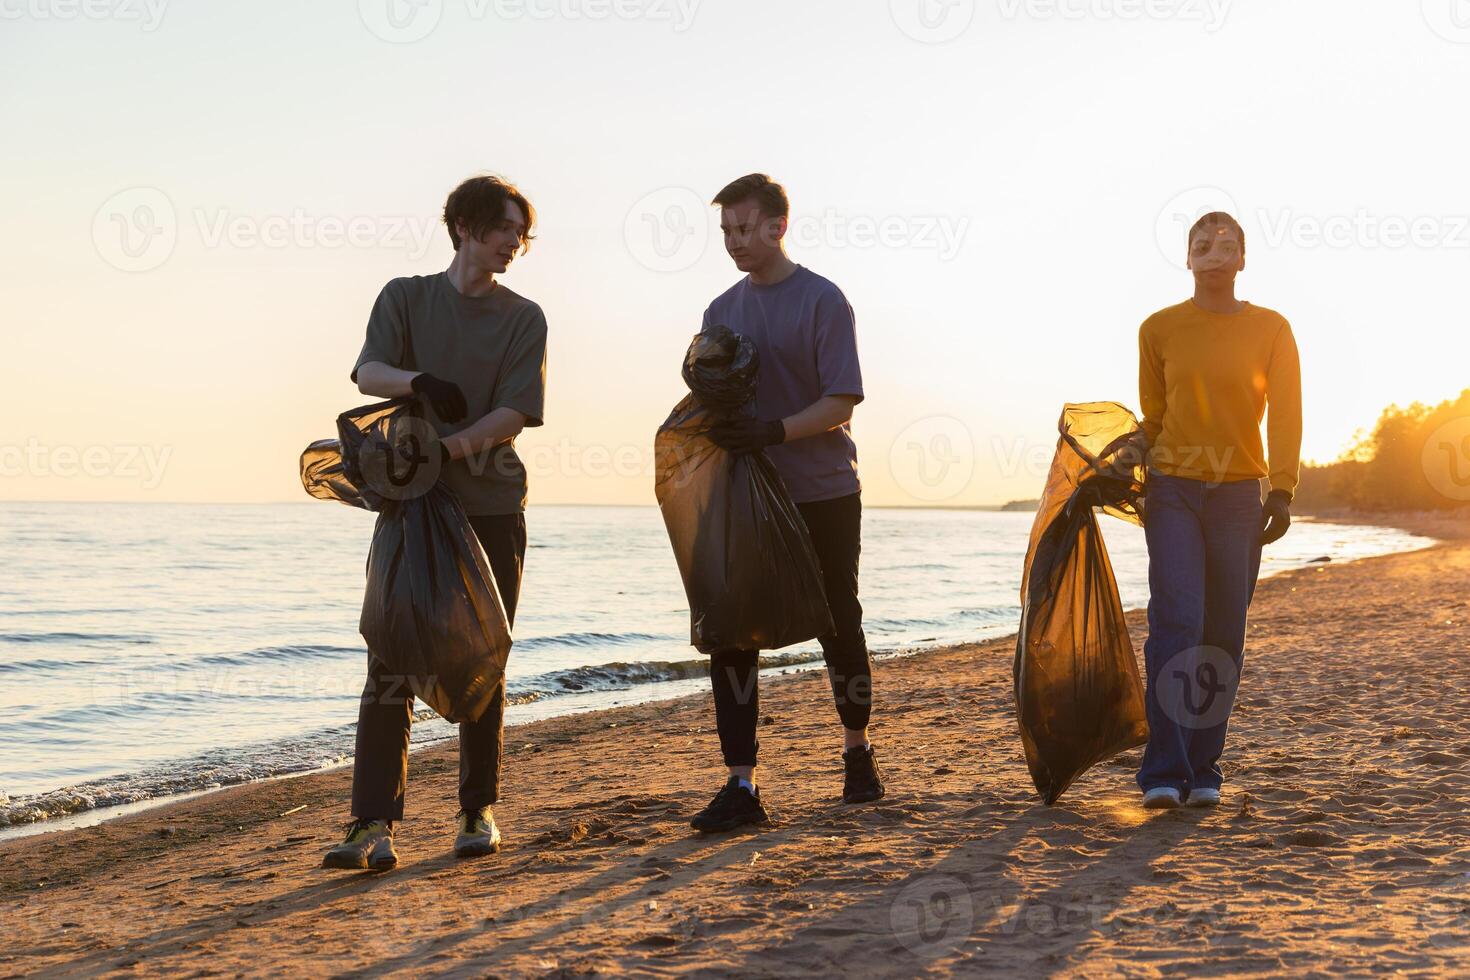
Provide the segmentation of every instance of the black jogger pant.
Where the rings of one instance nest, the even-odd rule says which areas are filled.
[[[403,818],[413,700],[393,680],[380,677],[380,662],[370,659],[368,675],[360,705],[353,778],[352,813],[356,818],[399,821]],[[469,812],[498,801],[500,761],[502,756],[505,686],[502,678],[485,713],[476,722],[460,724],[460,767],[459,800],[461,808]],[[524,514],[469,517],[470,523],[488,558],[509,623],[514,624],[527,540]]]
[[[861,531],[861,499],[859,494],[830,500],[797,505],[807,527],[822,571],[827,601],[834,623],[834,631],[819,638],[839,716],[846,729],[859,730],[867,726],[871,712],[872,692],[871,663],[862,626],[862,610],[858,597],[858,575]],[[710,667],[718,733],[726,766],[755,766],[758,752],[757,726],[759,718],[758,650],[735,650],[712,655]]]

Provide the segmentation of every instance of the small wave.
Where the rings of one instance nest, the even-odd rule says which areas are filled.
[[[0,827],[30,823],[99,808],[138,803],[151,799],[216,788],[317,769],[346,761],[350,753],[352,725],[256,746],[215,750],[181,761],[158,765],[136,773],[98,779],[44,793],[10,798],[0,791]]]
[[[523,698],[518,703],[527,703],[541,698],[588,692],[618,691],[653,683],[691,679],[709,675],[709,657],[695,659],[672,661],[619,662],[584,666],[551,672],[511,683],[507,692],[509,699]],[[787,651],[763,654],[759,659],[762,670],[811,663],[820,659],[820,654],[809,651]]]
[[[63,631],[40,633],[0,633],[0,642],[27,643],[99,642],[138,644],[150,644],[156,641],[147,635],[129,634],[86,633]]]
[[[665,635],[636,632],[614,633],[590,632],[570,632],[516,640],[513,647],[517,652],[552,647],[568,647],[579,648],[605,646],[624,646],[639,643],[668,641],[675,638]]]
[[[865,627],[871,630],[880,631],[888,631],[919,628],[930,628],[954,625],[950,620],[942,617],[891,617],[889,618],[875,618],[865,621]]]
[[[232,653],[211,655],[199,658],[192,663],[213,666],[238,666],[264,661],[271,662],[310,659],[329,659],[339,657],[345,654],[365,655],[365,649],[360,647],[349,647],[321,644],[302,644],[265,647]]]
[[[103,667],[110,666],[106,661],[86,660],[42,660],[22,661],[0,665],[0,675],[14,673],[30,675],[64,671],[69,669]]]

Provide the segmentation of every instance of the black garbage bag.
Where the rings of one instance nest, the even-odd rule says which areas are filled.
[[[656,493],[691,608],[691,644],[705,654],[734,649],[772,650],[824,635],[833,629],[818,562],[805,525],[777,472],[763,451],[737,457],[717,447],[706,434],[718,420],[738,415],[754,396],[759,357],[752,341],[716,325],[695,336],[684,359],[683,376],[690,389],[658,431],[655,443]]]
[[[438,482],[440,462],[438,440],[432,425],[419,416],[415,399],[399,399],[348,411],[337,418],[339,439],[314,442],[301,454],[301,480],[310,496],[378,512],[369,555],[360,630],[372,658],[382,662],[386,674],[403,678],[403,691],[421,699],[449,722],[475,721],[482,715],[503,675],[511,644],[508,622],[487,559],[455,494]]]
[[[1014,669],[1016,707],[1025,755],[1033,780],[1045,803],[1051,806],[1084,771],[1122,751],[1148,741],[1143,689],[1115,578],[1095,514],[1096,508],[1142,525],[1147,440],[1132,412],[1115,402],[1065,405],[1059,424],[1061,435],[1030,537],[1021,591],[1022,617]]]

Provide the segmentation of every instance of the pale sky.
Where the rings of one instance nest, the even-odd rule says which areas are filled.
[[[1470,90],[1470,4],[1462,0],[458,0],[178,3],[156,0],[0,0],[0,160],[6,232],[0,240],[6,343],[0,442],[0,499],[302,501],[296,458],[308,441],[333,435],[336,413],[367,401],[347,380],[373,299],[388,278],[441,271],[453,253],[437,218],[446,194],[463,177],[488,170],[518,182],[540,211],[539,239],[504,281],[545,308],[550,328],[547,424],[519,441],[533,476],[532,503],[652,503],[652,434],[682,393],[679,360],[709,301],[737,279],[703,203],[733,177],[761,169],[787,184],[794,206],[792,257],[841,285],[855,309],[868,396],[853,423],[868,504],[988,504],[1037,495],[1063,402],[1115,399],[1137,409],[1136,329],[1148,314],[1188,296],[1183,229],[1200,210],[1228,202],[1249,234],[1241,297],[1281,311],[1294,324],[1305,366],[1306,456],[1330,460],[1390,402],[1443,401],[1470,384],[1465,288],[1470,262],[1464,93]]]

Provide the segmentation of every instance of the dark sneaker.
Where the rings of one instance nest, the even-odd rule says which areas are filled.
[[[768,816],[760,800],[758,790],[754,793],[740,785],[739,779],[732,776],[717,794],[709,805],[691,820],[691,827],[702,832],[728,831],[740,826],[750,824],[762,824],[768,822]]]
[[[349,827],[345,840],[328,851],[323,858],[322,867],[329,868],[354,870],[369,869],[384,872],[397,866],[398,858],[393,846],[392,825],[389,821],[356,819]]]
[[[881,799],[886,793],[873,749],[870,745],[866,748],[855,748],[847,750],[843,754],[845,773],[843,801],[849,804],[867,803]]]
[[[499,851],[501,843],[501,835],[494,819],[492,808],[488,805],[474,811],[460,811],[457,817],[458,832],[454,845],[454,854],[461,858],[491,855]]]

